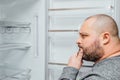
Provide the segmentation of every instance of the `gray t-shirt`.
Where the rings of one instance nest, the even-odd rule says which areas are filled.
[[[117,57],[113,57],[105,59],[95,64],[91,70],[87,72],[82,73],[84,72],[79,72],[79,70],[72,67],[66,67],[63,69],[63,73],[62,73],[60,78],[58,79],[61,80],[120,80],[120,56],[115,56]]]

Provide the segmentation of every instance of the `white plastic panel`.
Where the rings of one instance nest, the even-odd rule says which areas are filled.
[[[74,11],[76,12],[72,11],[74,12],[70,11],[71,12],[68,11],[64,12],[66,11],[62,11],[58,13],[57,12],[53,12],[53,14],[51,14],[50,18],[49,16],[49,30],[57,29],[60,30],[58,29],[63,30],[64,29],[65,30],[69,30],[67,29],[71,30],[75,30],[79,29],[84,20],[89,16],[92,15],[99,13],[104,13],[109,15],[113,17],[114,17],[114,13],[112,12],[107,11],[109,12],[104,12],[100,11],[102,12],[98,11],[97,13],[97,10],[94,14],[94,12],[89,12],[87,11],[83,13],[83,11]]]
[[[63,63],[67,63],[68,59],[70,56],[71,55],[74,53],[77,53],[75,52],[79,50],[78,49],[77,46],[76,41],[78,37],[78,33],[76,32],[58,32],[54,33],[50,33],[49,46],[49,62],[55,62],[59,63],[57,62]]]
[[[21,22],[26,23],[31,23],[29,27],[31,28],[31,32],[29,32],[29,29],[22,26],[11,27],[1,27],[3,32],[0,33],[0,44],[15,43],[30,43],[32,47],[28,50],[27,50],[22,47],[26,47],[24,45],[18,46],[17,45],[17,50],[15,49],[5,50],[0,52],[0,55],[2,58],[0,62],[5,63],[8,68],[11,66],[15,66],[13,67],[15,68],[19,67],[19,69],[24,69],[28,68],[32,70],[30,74],[31,75],[31,79],[30,80],[45,80],[45,46],[45,24],[46,26],[45,17],[45,8],[46,0],[0,0],[0,21],[5,21],[20,22],[21,25]],[[37,39],[40,38],[38,43],[37,44],[39,45],[40,53],[39,51],[40,56],[35,56],[36,52],[35,50],[36,48],[35,42],[36,44],[35,38],[36,40],[36,34],[35,30],[37,22],[36,24],[36,21],[35,16],[40,16],[38,25],[40,26],[38,35],[39,35]],[[21,79],[23,78],[19,76],[21,75],[16,75],[18,76],[14,76],[14,78],[10,77],[3,80],[28,80],[30,79]],[[9,74],[11,73],[12,75],[12,70],[14,73],[14,70],[10,68],[11,72],[7,72]],[[13,26],[15,25],[8,24],[5,26]],[[7,71],[7,69],[3,69],[5,70]],[[13,4],[10,3],[14,2],[13,3]],[[16,47],[14,46],[13,46],[14,48]],[[1,70],[0,70],[1,72],[3,71]],[[1,28],[0,30],[1,32]],[[19,51],[18,49],[19,47]],[[17,71],[16,69],[15,71]],[[6,73],[5,75],[7,75]],[[21,28],[22,27],[24,28]],[[0,77],[1,79],[1,76]]]
[[[90,7],[99,8],[110,8],[108,7],[112,5],[113,7],[113,0],[51,0],[50,8],[79,8],[83,7],[86,8]]]
[[[104,14],[113,14],[114,16],[114,9],[88,9],[90,10],[86,9],[87,10],[82,9],[84,10],[64,10],[56,11],[58,10],[52,11],[49,12],[49,16],[87,16],[85,17],[96,14],[101,14],[99,13]]]
[[[50,25],[49,29],[57,29],[64,30],[62,29],[66,30],[68,29],[71,30],[77,30],[78,28],[79,26],[80,28],[80,25],[83,21],[84,20],[84,16],[51,16],[50,19]]]
[[[12,68],[4,66],[0,66],[0,72],[2,69],[2,75],[0,75],[0,80],[30,80],[30,76],[31,78],[30,74],[31,70],[29,69],[22,70],[24,69],[22,69]]]

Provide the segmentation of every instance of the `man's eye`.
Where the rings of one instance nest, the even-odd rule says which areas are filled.
[[[83,38],[87,37],[87,35],[81,35],[82,39]]]

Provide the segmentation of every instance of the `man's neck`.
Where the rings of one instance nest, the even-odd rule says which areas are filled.
[[[108,58],[118,56],[120,55],[120,42],[117,43],[116,44],[112,44],[112,46],[107,46],[106,49],[104,56],[94,63],[96,63],[104,59]],[[113,47],[112,47],[113,46]]]

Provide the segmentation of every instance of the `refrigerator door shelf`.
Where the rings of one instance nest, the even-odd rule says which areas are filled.
[[[29,27],[31,23],[27,22],[23,22],[13,21],[0,21],[0,27],[12,26],[19,27]]]
[[[26,50],[30,48],[32,46],[28,43],[6,43],[4,44],[0,44],[0,51],[9,50],[15,49]]]
[[[20,27],[10,26],[6,26],[4,27],[0,27],[0,33],[2,34],[9,33],[7,34],[18,33],[30,33],[31,32],[31,28],[29,27]]]
[[[24,22],[20,22],[6,21],[0,21],[0,33],[14,33],[27,32],[31,32],[30,24],[32,23]]]

